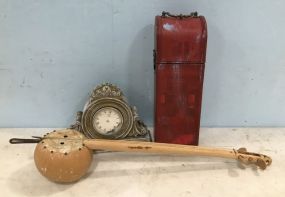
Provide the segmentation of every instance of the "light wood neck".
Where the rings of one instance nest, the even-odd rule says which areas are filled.
[[[226,158],[235,159],[245,164],[253,164],[257,166],[262,169],[264,169],[271,164],[272,161],[271,158],[265,155],[251,152],[247,152],[246,148],[241,148],[236,150],[234,149],[227,149],[206,147],[186,145],[170,144],[163,143],[145,142],[137,141],[115,140],[93,139],[88,139],[83,142],[88,148],[96,150],[120,151],[127,152],[132,152],[153,153],[173,155],[198,156],[202,156],[219,157]]]

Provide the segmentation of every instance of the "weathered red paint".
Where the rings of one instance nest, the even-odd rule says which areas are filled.
[[[156,16],[155,25],[156,46],[155,47],[155,96],[155,141],[159,142],[170,143],[198,145],[200,122],[203,81],[206,54],[207,36],[207,30],[205,18],[203,16],[182,18],[176,17],[168,17]]]

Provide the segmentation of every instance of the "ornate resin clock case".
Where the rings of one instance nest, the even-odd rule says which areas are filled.
[[[70,127],[76,129],[84,134],[86,137],[91,138],[116,139],[123,139],[136,140],[151,141],[150,133],[146,126],[140,119],[137,112],[136,107],[132,107],[128,105],[127,101],[124,96],[122,91],[117,87],[109,83],[105,83],[98,86],[93,90],[87,102],[84,107],[83,111],[77,112],[76,123]]]

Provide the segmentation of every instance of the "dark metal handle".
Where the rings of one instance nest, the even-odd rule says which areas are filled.
[[[168,12],[163,11],[162,13],[162,17],[169,17],[180,18],[180,19],[184,18],[193,17],[193,18],[198,17],[198,12],[193,12],[188,15],[178,14],[180,15],[175,15],[171,14]]]
[[[41,141],[42,139],[42,137],[33,136],[32,135],[33,139],[29,139],[15,138],[10,139],[9,141],[11,144],[15,144],[30,143],[37,143]]]
[[[155,71],[156,69],[156,50],[153,50],[153,67]]]

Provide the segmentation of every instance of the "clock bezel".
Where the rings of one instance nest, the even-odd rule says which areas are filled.
[[[114,139],[118,139],[126,137],[130,132],[133,126],[134,118],[131,110],[127,104],[121,100],[116,98],[100,98],[102,99],[97,99],[89,103],[85,110],[83,111],[82,118],[82,123],[83,133],[89,138],[97,138]],[[114,108],[120,112],[123,118],[123,123],[120,129],[112,135],[105,135],[101,133],[95,128],[93,124],[94,116],[98,110],[100,110],[105,107],[109,107]]]

